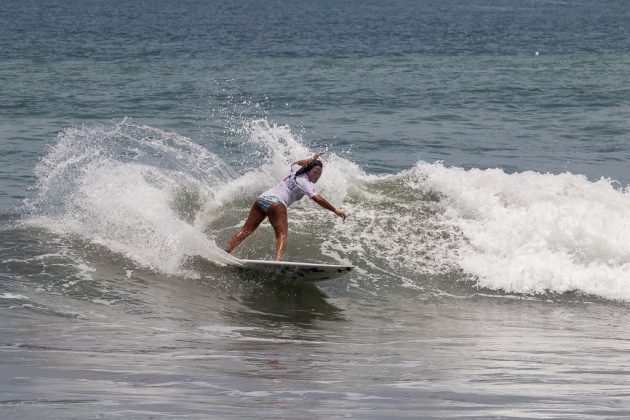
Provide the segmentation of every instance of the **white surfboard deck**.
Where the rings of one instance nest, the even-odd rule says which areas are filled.
[[[238,261],[242,264],[242,267],[256,271],[265,272],[272,274],[290,278],[294,278],[310,282],[327,280],[338,277],[351,271],[355,266],[343,264],[341,265],[316,263],[298,262],[280,261],[250,260],[242,259]]]

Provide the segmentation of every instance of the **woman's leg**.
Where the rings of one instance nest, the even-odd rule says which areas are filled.
[[[265,219],[266,215],[264,212],[255,201],[251,208],[247,219],[241,229],[236,233],[232,237],[228,242],[226,252],[230,253],[253,232],[254,232],[264,219]]]
[[[276,241],[275,261],[281,261],[286,244],[287,239],[288,225],[287,209],[282,203],[277,203],[270,207],[267,214],[270,222],[275,231]]]

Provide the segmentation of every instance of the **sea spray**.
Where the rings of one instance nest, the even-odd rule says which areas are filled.
[[[298,160],[309,157],[315,152],[304,145],[304,140],[295,134],[290,126],[274,124],[264,119],[258,119],[243,124],[239,132],[252,154],[259,156],[258,161],[245,168],[240,175],[228,180],[214,190],[214,202],[207,202],[204,214],[200,219],[205,223],[212,223],[212,218],[217,215],[217,206],[228,206],[232,202],[244,199],[254,200],[257,195],[289,175],[291,164]],[[333,152],[325,152],[322,158],[324,162],[324,173],[316,186],[317,191],[337,205],[342,206],[349,191],[367,176],[359,166]],[[294,204],[291,208],[303,208],[314,207],[308,200],[301,200]]]
[[[233,176],[231,170],[217,157],[185,137],[144,126],[135,125],[128,119],[121,123],[106,127],[85,127],[68,129],[59,134],[57,141],[36,168],[37,181],[35,197],[27,203],[29,223],[41,226],[60,234],[75,235],[106,247],[115,252],[125,255],[141,265],[169,274],[178,274],[182,260],[188,255],[200,255],[218,263],[228,263],[233,259],[223,253],[204,232],[190,223],[191,216],[184,213],[181,199],[203,202],[211,201],[216,185],[221,185]]]

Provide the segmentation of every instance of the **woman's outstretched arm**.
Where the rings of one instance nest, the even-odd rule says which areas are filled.
[[[331,211],[344,220],[346,219],[347,215],[345,212],[338,208],[336,208],[320,195],[318,194],[317,194],[312,197],[313,202],[314,201],[322,207]]]

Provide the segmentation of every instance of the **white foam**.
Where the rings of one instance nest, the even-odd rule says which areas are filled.
[[[237,338],[242,337],[241,331],[254,331],[258,329],[254,327],[238,327],[222,325],[209,325],[197,327],[204,332],[204,335],[214,337],[226,337]]]
[[[512,292],[533,293],[577,291],[612,299],[630,300],[630,196],[627,191],[616,188],[613,182],[607,179],[591,182],[583,176],[566,173],[557,175],[528,172],[509,174],[497,169],[480,170],[474,169],[448,168],[440,164],[419,163],[414,170],[418,178],[429,188],[443,194],[445,214],[452,224],[462,231],[467,242],[463,243],[459,261],[462,268],[477,277],[480,286]]]
[[[423,277],[449,273],[458,269],[457,262],[458,243],[462,237],[451,224],[445,222],[436,202],[428,198],[424,186],[410,170],[396,175],[370,176],[361,174],[353,181],[348,200],[345,204],[352,214],[345,223],[337,222],[332,230],[322,241],[322,252],[332,257],[341,256],[360,266],[357,272],[363,267],[369,272],[365,279],[374,283],[369,287],[378,289],[391,280],[403,286],[424,291]]]
[[[30,299],[26,296],[18,294],[8,293],[2,293],[4,294],[0,295],[0,299],[4,299],[21,300],[28,300]]]
[[[370,176],[349,160],[331,152],[324,154],[325,171],[316,188],[335,206],[342,206],[352,214],[345,223],[305,199],[294,205],[301,210],[291,212],[290,230],[308,233],[313,241],[319,241],[322,253],[337,261],[354,263],[363,282],[352,281],[353,286],[373,292],[387,286],[380,279],[394,279],[404,286],[424,290],[427,285],[423,277],[466,272],[483,287],[520,293],[535,293],[575,291],[613,299],[630,300],[630,198],[627,191],[616,188],[610,180],[591,182],[584,177],[567,173],[558,175],[529,172],[509,174],[497,169],[467,170],[422,162],[396,175]],[[181,264],[187,255],[200,255],[218,263],[236,264],[235,259],[218,248],[208,226],[236,201],[253,198],[286,175],[292,162],[313,154],[290,128],[259,119],[243,125],[241,132],[248,148],[262,156],[258,165],[237,175],[217,157],[185,137],[148,127],[136,126],[126,120],[112,127],[65,130],[38,167],[38,193],[31,203],[31,222],[65,234],[75,234],[130,257],[139,264],[170,274],[181,274]],[[78,267],[88,280],[91,268]]]

